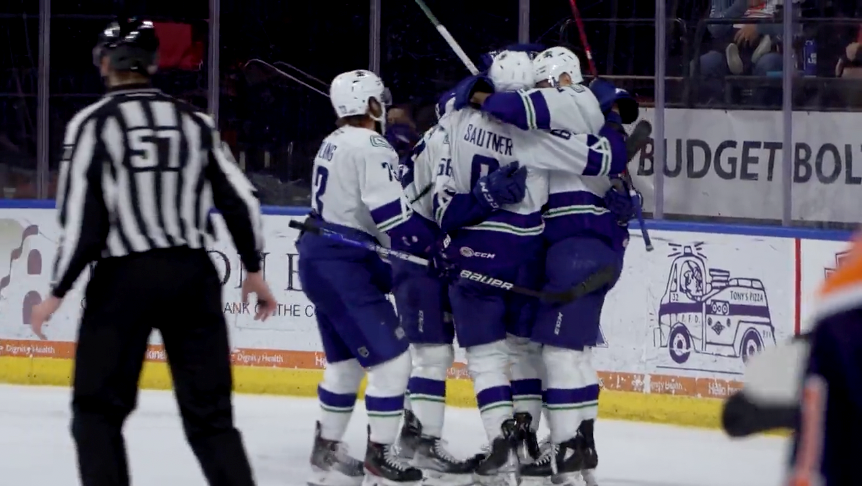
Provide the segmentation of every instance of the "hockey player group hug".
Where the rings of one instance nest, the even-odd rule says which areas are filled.
[[[410,153],[400,159],[384,135],[388,92],[378,75],[362,69],[343,73],[333,80],[330,92],[339,127],[323,141],[313,166],[312,212],[305,224],[326,231],[304,231],[298,241],[299,273],[305,293],[314,304],[327,365],[317,392],[322,410],[311,456],[312,476],[308,484],[322,486],[388,485],[418,483],[464,486],[475,483],[514,486],[522,482],[567,484],[582,480],[593,486],[598,458],[593,430],[598,410],[600,380],[591,362],[591,350],[600,340],[599,320],[607,293],[619,277],[628,240],[628,223],[640,202],[621,181],[627,162],[625,129],[638,115],[637,103],[628,93],[601,79],[585,87],[577,56],[561,46],[535,53],[520,45],[495,53],[486,72],[465,79],[438,102],[438,124],[426,132]],[[485,450],[468,459],[455,458],[445,449],[443,439],[447,370],[454,364],[454,339],[464,350],[488,444]],[[365,403],[368,416],[368,443],[364,461],[351,458],[342,442],[363,377],[367,376]],[[549,293],[566,292],[608,268],[612,276],[592,293],[568,302],[549,302],[514,292],[500,281]],[[384,261],[377,252],[326,235],[413,254],[429,262],[427,266],[396,258]],[[540,444],[535,434],[544,415],[551,436]],[[488,278],[458,278],[462,269]],[[386,297],[394,294],[395,308]]]

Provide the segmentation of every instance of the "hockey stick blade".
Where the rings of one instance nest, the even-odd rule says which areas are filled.
[[[565,303],[570,302],[600,288],[604,284],[609,283],[613,276],[611,267],[609,276],[602,274],[601,279],[595,278],[598,272],[574,288],[564,292],[542,292],[526,288],[486,275],[463,269],[457,269],[459,277],[491,287],[537,298],[550,303]],[[339,241],[347,245],[363,248],[375,252],[383,257],[392,257],[427,267],[430,263],[428,260],[409,253],[391,249],[369,242],[362,242],[351,239],[340,233],[311,224],[307,221],[303,222],[293,220],[289,222],[289,227],[323,237]]]
[[[652,130],[652,125],[647,120],[641,120],[635,127],[627,138],[626,142],[627,160],[631,161],[640,150],[649,143]]]
[[[606,266],[595,272],[571,289],[567,291],[555,294],[546,293],[548,298],[543,299],[548,302],[565,303],[577,300],[600,289],[605,286],[612,283],[616,274],[616,269],[612,266]],[[550,297],[555,297],[555,300],[551,300]]]

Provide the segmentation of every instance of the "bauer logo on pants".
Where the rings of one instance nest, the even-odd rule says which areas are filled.
[[[513,284],[480,274],[475,273],[468,270],[461,270],[459,276],[472,281],[476,281],[490,286],[507,290],[512,289]]]

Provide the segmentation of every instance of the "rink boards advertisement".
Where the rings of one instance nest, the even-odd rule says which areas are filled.
[[[653,252],[646,252],[638,230],[633,230],[622,277],[611,293],[601,323],[602,344],[594,350],[594,362],[601,375],[603,387],[602,412],[608,416],[697,425],[715,425],[719,401],[703,399],[723,398],[740,387],[746,357],[782,342],[807,327],[811,303],[809,297],[828,273],[838,266],[846,252],[848,233],[807,231],[812,239],[795,237],[779,230],[738,235],[745,228],[663,223],[652,223]],[[266,215],[264,220],[266,243],[264,274],[278,300],[278,310],[265,322],[253,321],[253,309],[241,302],[240,285],[245,272],[221,221],[217,221],[217,237],[208,251],[223,280],[225,316],[230,329],[238,391],[312,396],[325,361],[316,327],[315,308],[304,295],[297,273],[296,233],[287,223],[302,216]],[[68,385],[78,320],[83,306],[83,289],[90,274],[87,269],[65,300],[63,306],[44,329],[47,340],[39,340],[29,328],[30,309],[46,296],[59,234],[53,209],[0,209],[0,382]],[[153,334],[147,357],[149,361],[142,384],[163,389],[170,386],[158,333]],[[461,352],[455,366],[450,372],[449,403],[468,406],[474,403]]]
[[[666,109],[664,113],[665,155],[663,189],[665,214],[700,215],[782,220],[784,176],[782,169],[784,117],[782,111],[678,109]],[[811,112],[797,111],[792,116],[791,174],[791,214],[793,220],[856,222],[862,221],[862,209],[856,202],[856,195],[862,185],[862,145],[858,141],[858,127],[862,117],[861,113]],[[652,211],[654,206],[655,141],[651,141],[635,158],[638,167],[633,173],[637,187],[645,194],[645,210]],[[655,110],[643,107],[640,117],[654,122]]]

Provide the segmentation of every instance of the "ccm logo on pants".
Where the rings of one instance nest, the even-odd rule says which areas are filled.
[[[460,277],[473,281],[477,281],[490,286],[508,290],[512,288],[513,284],[506,282],[487,276],[475,273],[468,270],[460,270]]]
[[[495,257],[495,254],[479,252],[477,252],[472,249],[468,247],[461,247],[459,251],[462,256],[468,258],[472,257],[492,259]]]

